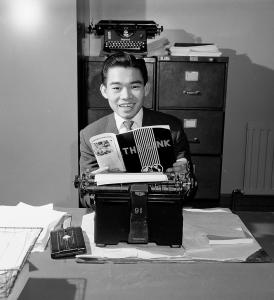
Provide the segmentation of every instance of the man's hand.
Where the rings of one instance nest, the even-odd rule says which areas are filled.
[[[107,173],[109,169],[108,167],[101,167],[103,168],[99,168],[91,172],[91,174],[95,175],[101,173]]]
[[[186,158],[180,158],[174,163],[172,167],[167,169],[166,172],[167,173],[174,173],[180,175],[178,174],[183,174],[187,172],[188,170],[188,162]]]

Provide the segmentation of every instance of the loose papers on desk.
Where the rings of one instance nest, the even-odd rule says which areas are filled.
[[[66,212],[55,211],[52,204],[38,207],[31,206],[24,203],[20,203],[16,206],[0,206],[0,298],[5,297],[10,297],[13,292],[16,278],[23,275],[23,270],[26,270],[25,264],[31,251],[43,251],[45,248],[49,239],[49,233],[56,225],[69,216]]]
[[[49,239],[50,231],[54,229],[57,225],[63,222],[66,218],[70,217],[66,212],[58,211],[53,209],[53,204],[50,204],[42,206],[32,206],[21,202],[15,206],[0,206],[0,227],[29,227],[42,228],[42,231],[34,247],[33,251],[44,251]]]
[[[98,259],[99,261],[106,260],[115,260],[120,259],[121,261],[129,259],[134,260],[159,261],[245,261],[248,257],[261,249],[260,245],[256,241],[242,222],[239,217],[235,215],[228,209],[213,209],[206,210],[184,209],[183,212],[184,217],[183,234],[183,248],[171,248],[168,246],[156,246],[155,244],[139,245],[135,245],[124,243],[103,247],[97,247],[94,243],[94,213],[83,216],[82,227],[87,237],[86,245],[90,245],[90,254],[76,256],[80,259],[82,258],[91,260]],[[208,236],[214,235],[215,236],[230,239],[232,236],[234,240],[238,238],[246,237],[246,232],[248,235],[249,243],[241,243],[243,242],[228,244],[210,244]]]
[[[220,209],[206,209],[202,210],[184,209],[184,219],[188,226],[192,226],[196,232],[202,232],[201,235],[205,236],[208,240],[209,245],[239,244],[246,243],[252,243],[253,238],[244,225],[237,215],[230,212],[230,210]],[[209,216],[213,216],[212,217],[209,223]]]

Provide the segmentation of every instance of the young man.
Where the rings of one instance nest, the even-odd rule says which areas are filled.
[[[171,172],[180,173],[185,172],[186,164],[189,163],[192,168],[188,142],[180,120],[173,116],[159,112],[152,111],[143,107],[144,99],[148,95],[150,88],[146,66],[144,59],[137,59],[132,55],[120,52],[108,57],[104,63],[102,70],[102,83],[100,89],[102,94],[108,101],[113,113],[102,118],[89,125],[80,132],[80,171],[82,172],[87,169],[94,170],[98,169],[98,165],[89,141],[90,137],[105,132],[121,133],[127,131],[124,121],[133,121],[132,129],[144,126],[161,125],[169,125],[170,127],[177,161],[173,165],[173,167],[166,170],[166,172]]]

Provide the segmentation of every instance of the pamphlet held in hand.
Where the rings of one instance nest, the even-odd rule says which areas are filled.
[[[143,127],[120,134],[105,133],[94,136],[90,138],[90,142],[99,166],[99,168],[106,168],[107,166],[109,172],[159,172],[163,172],[175,162],[175,157],[170,129],[168,125],[160,125],[158,126],[153,126]]]

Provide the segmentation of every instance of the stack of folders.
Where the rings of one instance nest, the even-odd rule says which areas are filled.
[[[170,54],[173,56],[203,56],[214,57],[218,57],[222,55],[218,48],[215,44],[207,43],[175,43],[174,46],[170,47]]]

